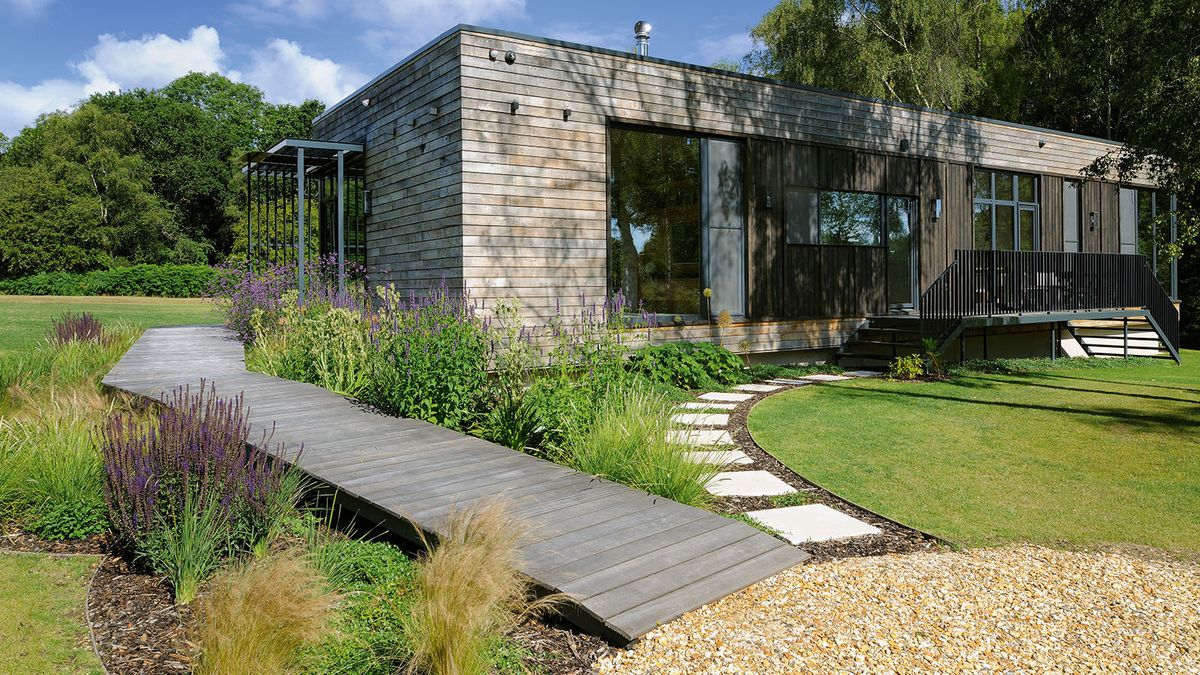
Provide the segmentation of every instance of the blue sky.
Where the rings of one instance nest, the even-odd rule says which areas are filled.
[[[631,49],[633,21],[644,18],[654,24],[651,55],[706,65],[722,58],[738,58],[751,47],[747,29],[773,6],[772,2],[717,2],[710,0],[659,2],[508,0],[162,0],[0,0],[0,132],[12,136],[42,113],[68,107],[93,92],[159,86],[191,70],[216,71],[260,87],[272,102],[296,102],[310,97],[334,103],[435,36],[458,23],[471,23],[618,49]]]

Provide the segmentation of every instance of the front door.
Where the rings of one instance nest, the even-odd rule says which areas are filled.
[[[913,307],[915,302],[915,252],[912,230],[914,200],[910,198],[888,196],[886,200],[886,206],[884,216],[886,220],[887,270],[887,294],[889,307],[896,309],[908,309]]]

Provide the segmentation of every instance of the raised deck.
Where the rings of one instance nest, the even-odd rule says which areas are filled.
[[[303,445],[298,468],[340,491],[340,501],[358,509],[362,515],[403,536],[415,538],[416,528],[436,536],[450,513],[483,499],[510,499],[515,513],[532,523],[532,534],[522,549],[523,571],[543,590],[567,594],[576,604],[564,614],[581,628],[620,643],[632,641],[658,625],[806,560],[807,554],[745,524],[588,475],[495,444],[420,421],[384,416],[320,387],[245,371],[242,345],[216,326],[148,329],[102,381],[111,388],[155,399],[176,387],[211,382],[222,396],[243,393],[254,429],[275,428],[273,441],[293,451]]]

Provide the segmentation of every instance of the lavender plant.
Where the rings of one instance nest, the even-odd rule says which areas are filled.
[[[86,343],[100,343],[104,337],[104,330],[101,322],[88,312],[78,314],[67,312],[52,321],[53,325],[47,337],[48,341],[56,346],[62,346],[73,342]]]
[[[214,567],[207,561],[221,559],[233,553],[252,551],[278,530],[282,510],[279,502],[294,498],[285,463],[249,446],[250,430],[241,396],[222,398],[202,382],[198,394],[184,386],[163,397],[154,417],[148,421],[134,414],[116,413],[104,428],[102,447],[105,471],[105,495],[111,521],[118,538],[158,571],[173,580],[178,602],[188,602],[196,584]],[[268,448],[271,434],[264,432],[257,448]],[[282,459],[285,450],[281,445],[273,453]]]

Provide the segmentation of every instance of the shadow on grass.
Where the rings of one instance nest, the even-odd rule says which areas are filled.
[[[1106,385],[1114,387],[1134,387],[1153,386],[1107,380],[1061,376],[1048,373],[1024,373],[1005,376],[1019,380],[1011,384],[1072,392],[1091,393],[1181,403],[1195,405],[1200,405],[1200,400],[1193,398],[1185,398],[1148,394],[1142,394],[1116,389],[1108,389],[1050,384],[1033,380],[1074,380]],[[1184,389],[1179,391],[1192,391]]]
[[[1200,406],[1193,406],[1187,414],[1140,414],[1125,408],[1107,406],[1103,407],[1079,408],[1010,401],[983,400],[933,393],[921,387],[910,387],[903,390],[879,390],[860,388],[843,388],[843,395],[863,399],[885,400],[900,397],[941,401],[971,405],[1007,408],[1017,411],[1039,411],[1057,413],[1084,418],[1099,424],[1107,420],[1125,423],[1142,431],[1178,435],[1187,434],[1186,429],[1200,425]]]

